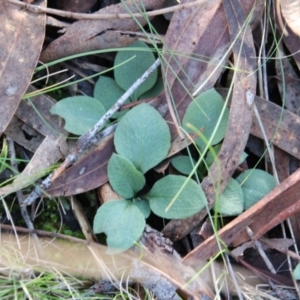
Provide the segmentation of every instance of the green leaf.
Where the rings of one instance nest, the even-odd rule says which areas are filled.
[[[213,151],[210,150],[212,149],[209,149],[205,158],[205,161],[208,168],[210,168],[214,162],[217,157],[218,154],[221,148],[222,144],[218,144],[218,145],[213,146]]]
[[[148,91],[143,94],[139,97],[139,100],[150,98],[153,98],[159,95],[163,90],[164,86],[162,77],[159,77],[156,82],[154,86]]]
[[[148,198],[151,210],[157,215],[164,218],[171,219],[180,219],[189,217],[195,214],[201,210],[206,204],[206,198],[202,190],[201,186],[194,181],[183,176],[169,175],[156,182],[151,190],[148,194]],[[181,188],[183,188],[174,202],[168,210],[166,210],[173,200]]]
[[[184,129],[191,133],[196,132],[194,130],[201,131],[207,140],[209,140],[215,130],[223,108],[225,103],[221,95],[216,92],[214,88],[200,94],[200,95],[190,103],[187,109],[182,122]],[[214,145],[220,142],[224,138],[227,126],[229,113],[227,106],[224,113],[222,117],[219,125],[213,137],[211,145]],[[199,136],[195,141],[201,151],[205,148],[206,144]],[[189,123],[193,127],[192,129],[188,127]]]
[[[293,276],[295,280],[300,280],[300,264],[299,262],[293,272]]]
[[[262,170],[256,169],[249,169],[240,174],[236,179],[236,180],[241,186],[243,190],[244,194],[244,210],[246,210],[255,204],[276,187],[276,182],[274,177],[268,173]]]
[[[125,92],[122,88],[120,88],[116,81],[109,77],[104,76],[100,76],[97,82],[96,83],[94,90],[94,98],[98,99],[103,105],[106,111],[108,111],[120,98]],[[112,118],[116,119],[124,115],[128,110],[125,110],[120,112],[116,112],[112,117]],[[127,99],[125,103],[129,103],[131,99]]]
[[[116,151],[121,155],[129,159],[135,166],[139,170],[143,173],[147,172],[150,169],[155,166],[165,158],[171,145],[171,138],[169,128],[165,121],[155,109],[147,104],[140,104],[129,111],[120,121],[115,132],[114,141]]]
[[[244,198],[243,190],[242,189],[237,181],[233,179],[230,179],[230,180],[224,191],[223,191],[218,200],[215,204],[214,206],[214,210],[219,213],[226,216],[235,216],[240,214],[243,212]]]
[[[135,168],[135,166],[126,158],[116,154],[113,154],[109,160],[108,165],[108,178],[111,185],[114,190],[119,194],[126,199],[132,198],[135,194],[143,188],[145,184],[145,178],[143,174]]]
[[[238,163],[239,165],[243,163],[246,159],[248,156],[249,155],[245,152],[243,152],[240,158]]]
[[[107,245],[111,248],[111,252],[121,252],[128,249],[137,241],[138,241],[142,234],[145,226],[145,219],[142,213],[138,207],[128,200],[114,200],[105,203],[99,208],[94,219],[93,229],[95,233],[100,233],[104,232],[107,236]]]
[[[216,159],[219,152],[220,152],[222,145],[223,144],[219,144],[212,147],[213,151],[210,150],[212,149],[208,149],[205,159],[206,165],[208,169],[210,168]],[[238,163],[239,165],[246,159],[248,155],[244,152],[243,152],[240,158]],[[214,150],[214,154],[213,152]]]
[[[59,116],[65,119],[65,130],[76,135],[82,135],[94,126],[98,121],[105,113],[105,109],[101,102],[94,98],[86,96],[76,96],[72,97],[69,97],[62,100],[55,104],[50,110],[51,113]]]
[[[171,163],[176,170],[185,175],[189,175],[192,171],[196,163],[194,159],[189,157],[189,156],[180,155],[171,159]]]
[[[143,75],[148,68],[155,62],[155,58],[149,47],[145,43],[140,41],[137,41],[127,47],[128,48],[137,48],[139,49],[126,51],[126,49],[118,52],[114,62],[114,66],[121,64],[127,60],[131,59],[131,60],[118,67],[114,68],[114,76],[117,83],[120,87],[127,91],[130,86],[139,78]],[[141,84],[131,97],[132,100],[136,100],[141,95],[152,88],[156,82],[158,73],[156,69],[147,79],[146,81]]]
[[[140,209],[143,214],[146,220],[147,217],[148,218],[151,212],[150,206],[148,200],[142,199],[140,199],[134,198],[133,201],[134,204]]]

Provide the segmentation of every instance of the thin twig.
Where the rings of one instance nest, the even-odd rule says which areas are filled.
[[[250,228],[251,227],[246,227],[246,231],[249,236],[254,242],[255,245],[258,251],[271,273],[275,274],[277,273],[272,264],[272,263],[267,256],[262,247],[261,243],[257,240],[256,240],[252,238],[255,236]]]
[[[126,13],[104,14],[93,14],[77,13],[48,8],[33,5],[23,2],[16,0],[6,0],[4,1],[15,5],[20,6],[31,12],[38,13],[46,13],[58,16],[73,19],[97,20],[120,19],[130,18],[135,17],[155,16],[168,13],[177,11],[179,10],[188,8],[205,3],[212,0],[199,0],[189,3],[182,4],[178,4],[174,6],[148,12],[142,13]]]
[[[48,189],[51,185],[52,181],[60,175],[69,167],[75,163],[81,153],[96,142],[95,138],[97,133],[113,114],[119,110],[122,105],[135,91],[149,76],[152,72],[158,68],[160,64],[160,59],[158,58],[148,70],[139,78],[134,83],[123,95],[112,107],[111,109],[107,111],[103,117],[95,124],[93,128],[79,138],[75,147],[72,152],[65,160],[59,168],[58,168],[43,181],[41,185],[36,187],[24,201],[22,205],[29,205],[34,202],[37,198],[41,196],[43,189]],[[102,138],[108,135],[108,129],[100,133]],[[111,134],[111,128],[109,132]]]
[[[23,192],[20,190],[16,192],[18,201],[20,208],[21,214],[29,230],[34,230],[34,226],[30,218],[27,208],[22,205],[23,203]],[[15,174],[18,174],[18,163],[16,159],[16,154],[14,145],[14,141],[9,137],[7,137],[8,147],[10,155],[11,161],[11,166]],[[42,248],[40,244],[37,234],[33,233],[31,233],[34,242],[41,256],[42,254],[43,256]]]
[[[226,260],[226,264],[230,275],[233,283],[235,287],[237,294],[238,298],[241,300],[243,300],[244,299],[242,295],[241,289],[237,281],[237,279],[234,271],[232,267],[232,265],[230,261],[227,253],[224,254]]]
[[[34,229],[33,223],[32,223],[28,212],[26,207],[22,207],[21,205],[23,201],[23,195],[22,191],[18,191],[17,194],[17,198],[20,205],[20,208],[21,214],[28,228],[32,230]],[[16,176],[19,172],[18,171],[18,164],[16,159],[16,155],[15,151],[14,142],[10,137],[7,137],[8,147],[10,155],[11,161],[11,166]]]

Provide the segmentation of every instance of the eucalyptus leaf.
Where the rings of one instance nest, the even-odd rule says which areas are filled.
[[[200,131],[205,137],[208,141],[212,136],[213,132],[216,131],[212,139],[211,145],[214,145],[218,143],[224,138],[228,122],[229,112],[226,106],[224,113],[221,117],[221,113],[225,104],[224,100],[219,93],[217,93],[215,89],[210,89],[200,95],[190,103],[187,109],[182,122],[184,128],[187,132],[192,133]],[[195,142],[202,151],[206,146],[206,142],[199,137]],[[221,118],[220,122],[218,128],[217,125],[219,118]],[[192,125],[192,128],[188,127]]]
[[[131,161],[126,158],[116,154],[113,154],[109,160],[108,165],[108,178],[111,185],[114,190],[119,194],[126,199],[132,198],[135,194],[143,188],[145,184],[145,178],[143,174],[135,168]]]
[[[192,158],[188,156],[183,155],[179,155],[171,159],[171,163],[174,168],[181,173],[185,175],[189,175],[192,171],[196,163],[196,161]]]
[[[237,181],[233,179],[230,179],[225,189],[222,193],[219,198],[216,202],[214,206],[214,210],[219,213],[225,216],[235,216],[240,214],[243,212],[244,198],[243,190]]]
[[[276,187],[276,182],[274,177],[268,173],[262,170],[256,169],[249,169],[240,174],[236,179],[236,180],[241,186],[243,190],[244,194],[244,210],[246,210],[255,204]]]
[[[125,90],[128,90],[136,80],[142,76],[155,61],[155,58],[149,47],[143,42],[138,40],[132,44],[126,48],[136,48],[138,49],[125,51],[126,47],[117,53],[114,63],[115,68],[114,71],[114,76],[116,81],[119,86]],[[134,93],[131,97],[132,100],[137,100],[139,97],[141,95],[152,88],[156,84],[158,71],[156,69],[139,87]],[[130,60],[128,62],[124,63],[126,60]],[[123,65],[117,66],[123,63]]]
[[[165,158],[171,145],[171,138],[169,128],[166,122],[154,108],[147,104],[140,104],[129,111],[120,121],[115,132],[114,141],[116,151],[121,155],[129,159],[140,172],[144,173],[150,169],[155,166]]]
[[[86,96],[76,96],[63,99],[56,103],[50,110],[51,113],[59,116],[65,119],[65,130],[76,135],[81,135],[85,133],[95,125],[105,113],[105,109],[101,102],[94,98]]]
[[[134,204],[140,209],[143,214],[146,220],[147,217],[148,218],[151,212],[150,206],[148,200],[138,198],[134,198],[133,201]]]
[[[94,92],[94,98],[98,99],[103,105],[106,111],[108,111],[120,98],[125,92],[116,82],[115,80],[109,77],[104,76],[100,76],[95,85]],[[112,117],[112,118],[116,119],[124,115],[128,110],[125,110],[120,112],[116,112]],[[131,99],[127,99],[125,103],[129,103]]]
[[[109,251],[115,253],[124,251],[130,248],[134,243],[138,241],[142,234],[145,226],[145,220],[144,216],[138,207],[130,201],[121,199],[123,200],[114,200],[107,202],[100,206],[98,210],[94,219],[93,227],[94,233],[105,233],[107,236],[107,244],[110,248]]]
[[[169,175],[156,182],[150,191],[147,196],[148,198],[151,210],[157,215],[164,218],[171,219],[181,219],[189,217],[195,214],[201,210],[206,204],[206,198],[202,190],[201,186],[194,181],[183,176]],[[175,199],[174,203],[170,203]],[[168,206],[170,208],[167,210]]]

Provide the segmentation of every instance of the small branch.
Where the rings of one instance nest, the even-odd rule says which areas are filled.
[[[60,167],[59,167],[43,181],[41,185],[35,188],[30,194],[23,202],[23,206],[32,204],[36,199],[42,195],[42,190],[50,187],[53,180],[63,173],[66,169],[75,163],[81,153],[89,147],[94,144],[96,140],[99,141],[99,139],[95,139],[97,133],[100,129],[115,112],[117,112],[122,105],[135,91],[149,76],[160,64],[160,59],[158,58],[148,70],[138,79],[136,81],[123,95],[113,106],[110,110],[106,112],[104,116],[95,124],[93,128],[79,138],[75,147],[72,152],[65,160]],[[102,138],[112,132],[115,128],[114,126],[112,131],[111,127],[98,134]]]
[[[33,223],[32,223],[28,212],[26,207],[22,207],[23,198],[23,194],[22,191],[17,191],[17,198],[20,206],[21,214],[28,228],[32,230],[34,229]],[[14,142],[10,137],[7,137],[8,147],[11,160],[11,166],[16,176],[19,172],[18,171],[18,164],[16,159],[16,155],[15,151]]]
[[[93,14],[77,13],[48,8],[33,5],[23,2],[16,0],[6,0],[4,1],[21,7],[22,7],[31,12],[38,13],[46,13],[58,16],[73,19],[98,20],[119,19],[123,19],[137,17],[143,17],[147,16],[149,17],[177,11],[179,10],[188,8],[205,3],[212,0],[198,0],[190,3],[180,4],[170,7],[143,13],[133,13],[131,14],[127,13],[105,14]]]
[[[23,192],[20,190],[16,192],[18,201],[20,208],[21,214],[29,230],[32,231],[35,229],[28,212],[26,207],[23,206]],[[11,166],[15,173],[16,174],[18,174],[18,163],[16,159],[16,154],[15,150],[14,141],[9,137],[7,137],[8,147],[10,155],[11,161]],[[39,241],[37,234],[33,233],[31,233],[31,235],[36,246],[41,256],[42,254],[43,256],[42,248]]]

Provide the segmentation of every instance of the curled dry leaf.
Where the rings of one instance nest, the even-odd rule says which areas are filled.
[[[82,20],[75,22],[67,28],[66,32],[60,37],[55,40],[41,53],[40,60],[45,61],[51,61],[63,57],[79,53],[96,50],[123,47],[135,41],[136,37],[133,38],[131,34],[121,34],[120,31],[135,31],[139,29],[137,21],[133,19],[92,20]],[[156,0],[144,0],[141,6],[130,1],[125,1],[119,4],[109,6],[96,12],[96,14],[109,14],[128,13],[128,11],[135,12],[146,9],[157,9],[162,7],[164,1]],[[140,25],[143,26],[147,23],[147,19],[143,18],[138,18]]]
[[[280,4],[282,14],[286,22],[290,28],[296,35],[300,36],[300,4],[299,0],[277,0]]]
[[[66,143],[67,132],[62,129],[62,119],[50,114],[49,110],[54,105],[55,100],[45,95],[39,95],[32,98],[30,103],[28,100],[22,100],[11,122],[5,131],[5,134],[11,137],[20,144],[27,149],[35,153],[21,174],[17,175],[14,180],[13,183],[0,188],[0,195],[5,195],[29,186],[38,179],[43,177],[48,168],[54,164],[67,154],[68,150],[68,147]],[[24,134],[25,130],[30,133],[31,138],[29,141]],[[32,92],[35,90],[30,87],[27,92]],[[40,112],[38,116],[36,110]]]

